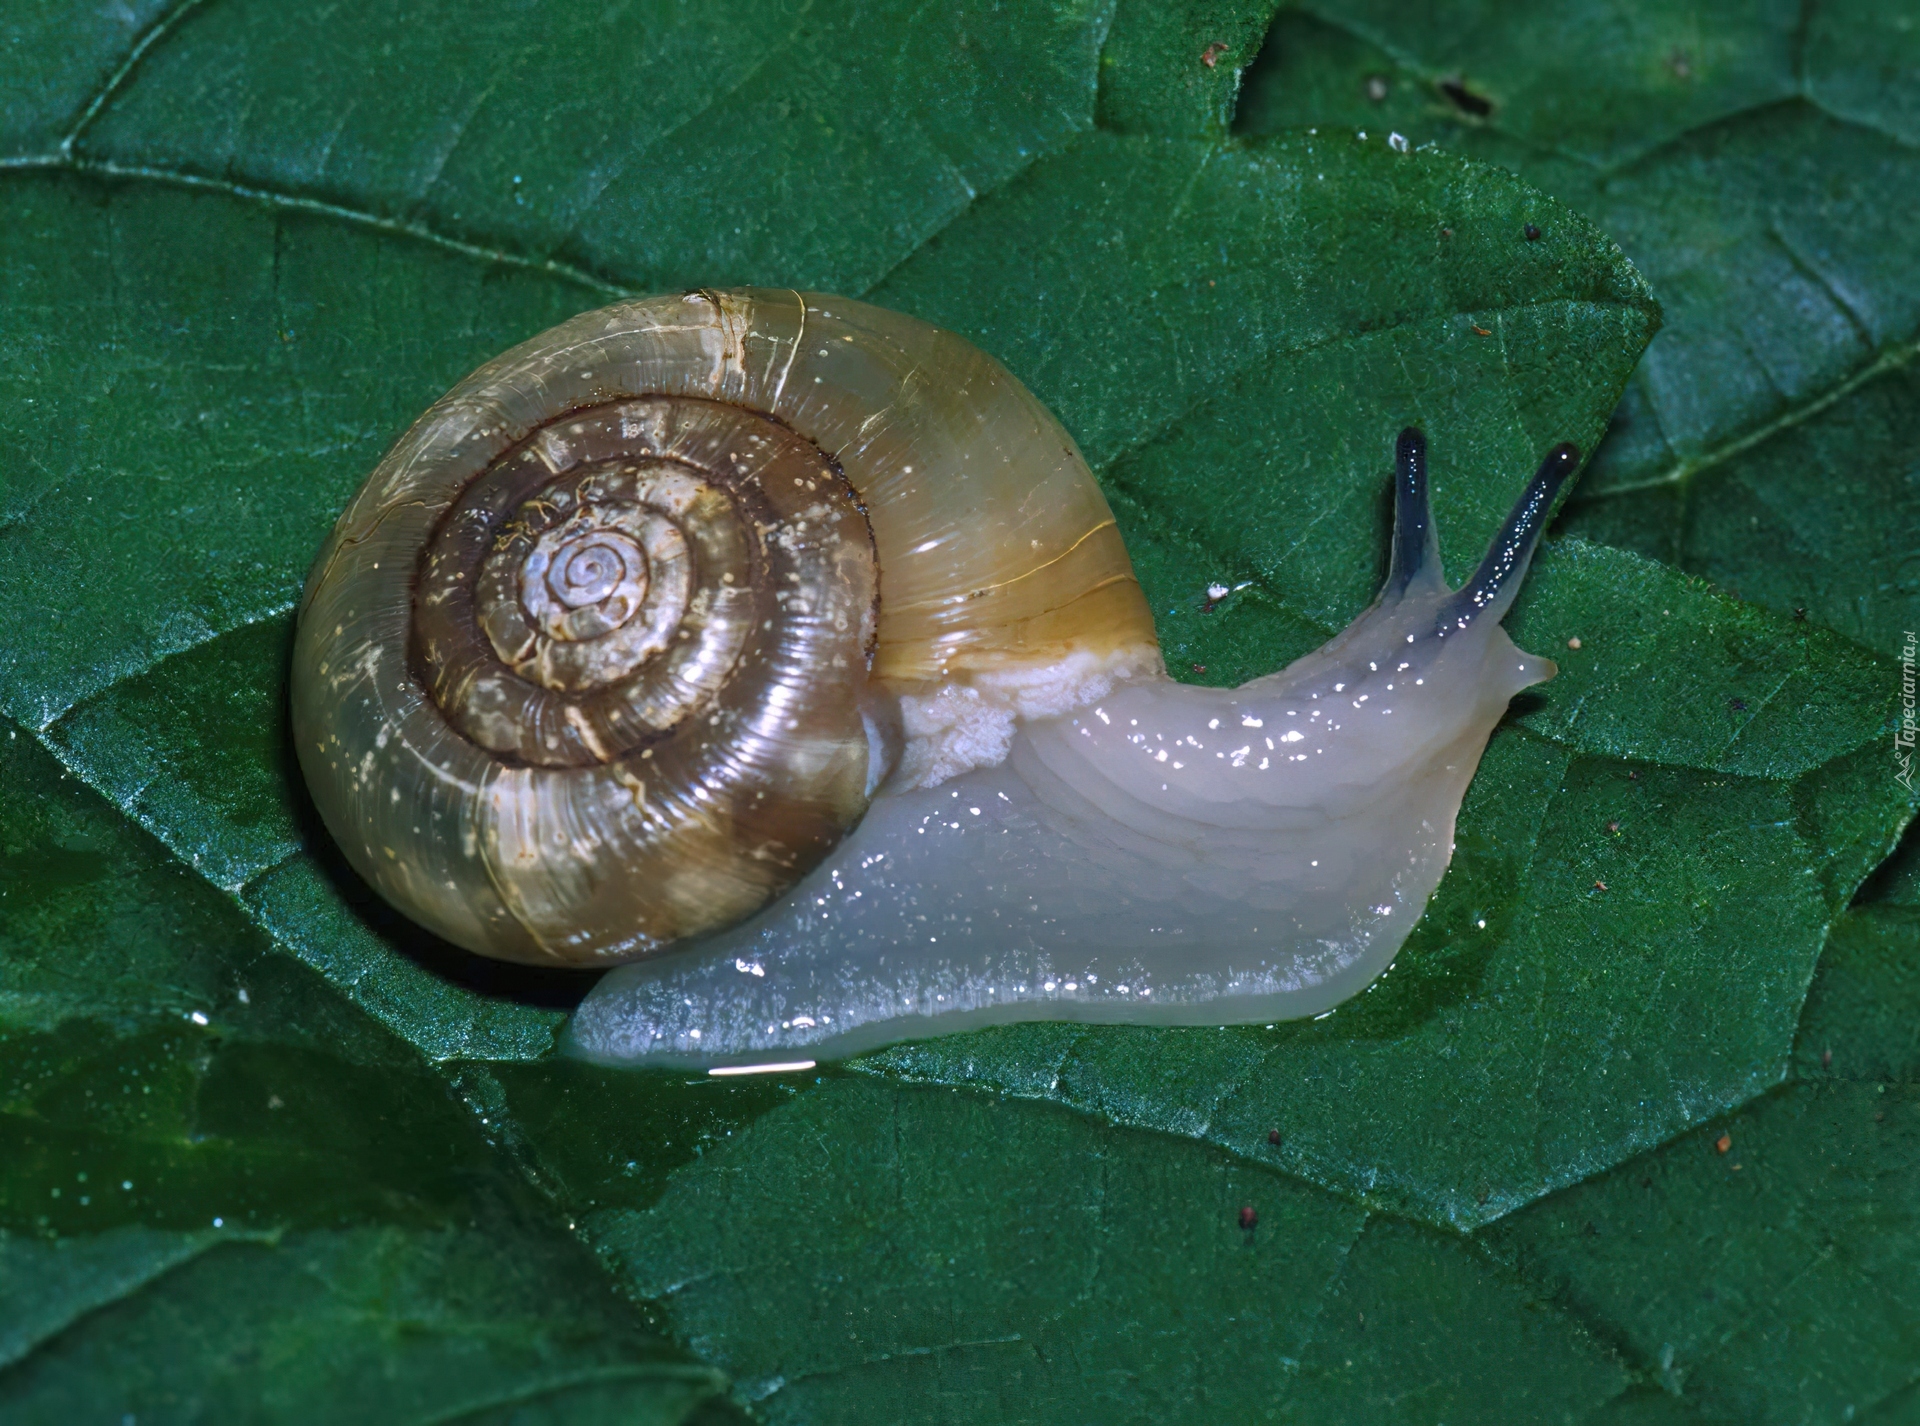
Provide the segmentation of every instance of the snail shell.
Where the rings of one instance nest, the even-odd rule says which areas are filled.
[[[1420,433],[1402,432],[1396,453],[1394,550],[1382,594],[1345,632],[1286,669],[1230,691],[1181,685],[1164,675],[1149,614],[1104,499],[1065,431],[999,364],[952,334],[845,298],[747,289],[644,299],[580,316],[483,367],[429,410],[377,468],[319,554],[300,613],[293,686],[296,745],[320,812],[354,866],[411,917],[471,950],[515,960],[589,965],[631,960],[599,983],[573,1018],[571,1048],[598,1060],[745,1067],[807,1062],[918,1035],[1031,1018],[1218,1024],[1314,1015],[1370,984],[1402,945],[1451,858],[1454,818],[1488,737],[1515,692],[1554,673],[1499,628],[1576,450],[1551,451],[1467,586],[1453,592],[1441,578]]]
[[[531,963],[597,965],[641,955],[740,920],[805,875],[857,820],[884,774],[901,786],[936,781],[1003,753],[1016,718],[1061,710],[1158,661],[1152,623],[1105,500],[1060,424],[999,364],[958,337],[895,313],[835,297],[753,290],[652,298],[585,314],[509,351],[456,386],[397,443],[348,507],[317,558],[300,611],[293,675],[295,745],[320,814],[355,868],[415,921],[478,953]]]

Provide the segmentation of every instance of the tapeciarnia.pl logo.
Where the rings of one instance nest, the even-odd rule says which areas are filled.
[[[1895,732],[1896,780],[1911,793],[1913,786],[1913,763],[1916,733],[1920,728],[1916,718],[1916,654],[1920,652],[1914,631],[1904,631],[1901,655],[1901,709]]]

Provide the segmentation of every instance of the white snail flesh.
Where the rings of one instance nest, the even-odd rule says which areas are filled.
[[[1315,1015],[1362,989],[1386,969],[1447,867],[1457,809],[1491,731],[1515,692],[1554,673],[1499,628],[1575,451],[1555,448],[1463,590],[1442,582],[1418,432],[1399,439],[1392,567],[1378,601],[1318,652],[1232,691],[1177,684],[1164,673],[1148,611],[1103,496],[1063,428],[1002,366],[951,333],[846,298],[744,289],[644,299],[585,314],[487,364],[429,410],[373,473],[319,554],[300,613],[292,687],[296,748],[320,813],[354,867],[413,919],[472,951],[532,963],[622,966],[598,984],[573,1018],[571,1048],[599,1060],[741,1067],[849,1054],[899,1039],[1032,1018],[1217,1025]]]

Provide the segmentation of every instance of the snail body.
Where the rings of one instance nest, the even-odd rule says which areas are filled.
[[[1541,467],[1472,581],[1455,593],[1441,580],[1419,433],[1399,439],[1392,569],[1377,602],[1318,652],[1232,691],[1181,685],[1165,676],[1147,609],[1104,498],[1062,427],[999,363],[948,332],[844,298],[749,290],[642,299],[581,316],[487,364],[428,411],[374,472],[321,551],[301,609],[292,687],[296,746],[319,810],[353,865],[412,918],[472,951],[542,964],[623,965],[589,994],[569,1031],[573,1049],[598,1060],[742,1065],[844,1054],[918,1035],[1031,1018],[1216,1024],[1314,1015],[1366,987],[1390,962],[1446,868],[1458,804],[1511,694],[1554,673],[1499,628],[1574,450],[1559,446]]]

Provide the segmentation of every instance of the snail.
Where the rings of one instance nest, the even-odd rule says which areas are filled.
[[[317,557],[299,611],[291,697],[297,754],[323,820],[356,870],[414,921],[475,953],[538,964],[613,966],[574,1014],[569,1047],[593,1059],[749,1069],[848,1054],[900,1039],[1028,1018],[1218,1025],[1319,1014],[1369,985],[1389,964],[1448,866],[1456,812],[1492,729],[1517,691],[1554,675],[1553,663],[1518,650],[1501,627],[1558,489],[1579,462],[1570,444],[1548,454],[1474,576],[1456,593],[1442,580],[1419,431],[1398,437],[1390,572],[1376,602],[1321,649],[1235,690],[1184,685],[1166,676],[1147,606],[1105,498],[1063,427],[1002,365],[952,333],[848,298],[749,288],[648,297],[581,315],[500,356],[457,385],[405,434],[350,503]]]

